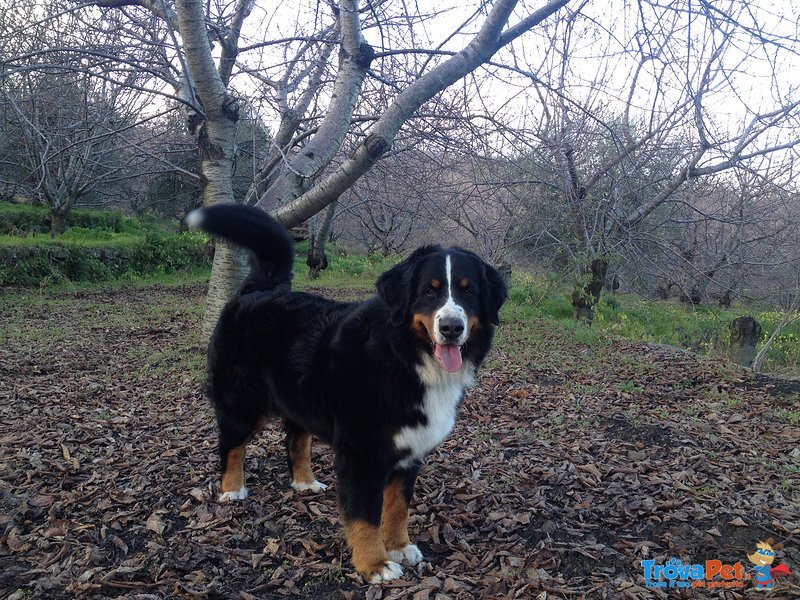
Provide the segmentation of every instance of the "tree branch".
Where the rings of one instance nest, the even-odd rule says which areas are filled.
[[[357,148],[351,157],[327,178],[295,200],[275,212],[276,217],[289,228],[298,225],[336,199],[359,179],[389,149],[401,127],[419,107],[443,90],[483,64],[502,46],[501,39],[507,44],[523,33],[523,24],[530,29],[564,6],[569,0],[559,0],[551,2],[510,30],[506,38],[501,38],[502,31],[516,4],[516,0],[499,0],[493,6],[483,26],[475,37],[465,48],[418,79],[401,92],[372,128],[369,135]]]

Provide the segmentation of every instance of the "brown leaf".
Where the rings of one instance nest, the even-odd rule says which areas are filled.
[[[28,502],[31,506],[43,508],[49,507],[53,503],[54,499],[53,495],[41,494],[29,499]]]
[[[600,470],[595,463],[588,463],[584,465],[576,465],[576,469],[589,473],[595,476],[599,482],[602,478],[602,474]]]
[[[268,538],[264,546],[264,553],[271,556],[275,556],[279,552],[280,548],[280,544],[278,538]]]
[[[161,518],[157,513],[152,513],[148,518],[146,522],[146,528],[160,535],[164,532],[167,526]]]
[[[445,523],[442,529],[442,534],[446,543],[451,545],[456,539],[457,535],[450,523]]]
[[[68,522],[62,519],[58,519],[51,522],[42,535],[46,538],[50,538],[63,537],[66,535]]]
[[[20,537],[20,531],[17,527],[13,527],[9,532],[5,540],[7,546],[14,552],[18,552],[26,548],[29,545],[22,541]]]
[[[189,492],[190,496],[199,502],[203,502],[208,499],[206,491],[200,488],[192,488]]]

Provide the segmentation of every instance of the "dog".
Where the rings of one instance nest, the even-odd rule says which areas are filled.
[[[191,212],[186,223],[252,251],[251,271],[237,295],[224,307],[209,345],[207,393],[214,405],[218,426],[221,472],[220,501],[243,500],[247,495],[244,479],[245,446],[269,419],[282,418],[292,487],[300,491],[319,491],[327,487],[315,479],[310,462],[312,436],[330,444],[334,450],[340,517],[355,568],[370,584],[400,578],[403,562],[413,566],[424,558],[418,547],[410,541],[407,528],[409,506],[422,460],[451,432],[466,388],[474,384],[476,372],[489,350],[508,289],[497,270],[466,249],[424,245],[377,279],[377,295],[363,302],[343,303],[291,289],[295,244],[283,226],[260,209],[236,205],[218,205]]]

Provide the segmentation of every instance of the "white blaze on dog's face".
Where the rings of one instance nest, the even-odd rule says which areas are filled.
[[[445,370],[451,373],[459,371],[462,366],[461,350],[473,331],[480,326],[478,316],[480,309],[478,287],[481,279],[480,264],[469,254],[456,251],[438,253],[428,258],[420,268],[415,298],[411,305],[412,325],[418,335],[432,344],[434,356]]]

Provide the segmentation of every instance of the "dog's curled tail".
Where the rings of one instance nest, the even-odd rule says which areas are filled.
[[[291,281],[294,261],[294,242],[288,231],[282,225],[263,210],[249,206],[230,204],[221,204],[194,210],[184,219],[187,227],[201,229],[213,235],[218,236],[250,250],[255,258],[248,281],[244,284],[242,292],[269,288]]]

